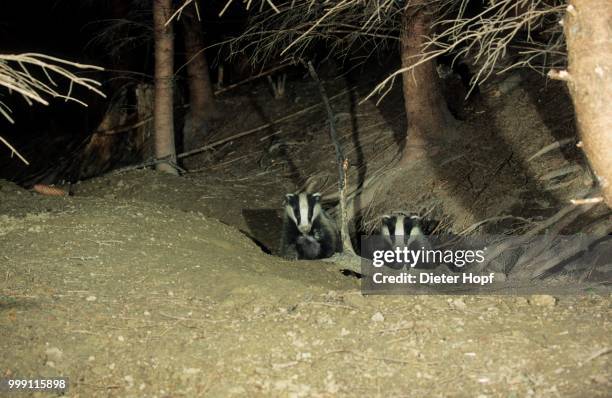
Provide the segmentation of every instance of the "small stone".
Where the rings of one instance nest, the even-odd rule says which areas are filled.
[[[515,302],[517,305],[522,306],[527,305],[529,303],[527,299],[524,297],[516,297]]]
[[[462,311],[467,309],[467,306],[465,302],[461,299],[457,298],[450,301],[450,303],[449,303],[451,307],[458,310],[462,310]]]
[[[362,308],[366,306],[367,306],[367,302],[365,298],[360,294],[348,294],[343,297],[344,304],[345,303],[350,306],[358,308]]]
[[[238,386],[234,386],[236,387],[232,387],[229,389],[229,393],[233,395],[245,395],[247,391],[243,388],[245,387]]]
[[[597,384],[608,385],[612,385],[612,384],[607,376],[603,375],[599,374],[601,375],[595,375],[591,377],[592,382],[596,383]]]
[[[376,312],[371,318],[372,321],[375,322],[383,322],[385,319],[382,313],[380,312]]]
[[[87,300],[85,301],[92,302],[97,300],[97,297],[92,295],[93,296],[89,296],[85,299]]]
[[[62,359],[63,353],[60,349],[56,347],[51,347],[53,348],[48,348],[45,352],[45,353],[50,361],[58,361]]]
[[[556,298],[550,295],[532,295],[529,301],[531,305],[546,307],[552,307],[556,305]]]
[[[127,382],[128,386],[128,387],[132,387],[134,382],[134,378],[130,375],[126,375],[125,377],[124,375],[124,380]]]

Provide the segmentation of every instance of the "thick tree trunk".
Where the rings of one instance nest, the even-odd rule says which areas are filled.
[[[184,12],[183,17],[184,37],[190,104],[190,110],[187,116],[190,120],[186,122],[187,128],[183,128],[183,142],[184,150],[190,150],[199,146],[203,143],[206,132],[206,122],[219,116],[214,100],[214,96],[210,80],[208,65],[204,51],[204,42],[200,22],[191,10]]]
[[[402,156],[394,171],[399,171],[411,166],[414,161],[429,155],[434,155],[437,150],[436,143],[451,133],[455,120],[448,109],[446,102],[443,96],[434,61],[430,60],[419,65],[403,74],[403,91],[408,127]],[[401,44],[401,56],[402,68],[406,68],[415,64],[420,59],[423,44],[425,40],[424,36],[430,33],[432,18],[427,12],[427,6],[422,6],[415,10],[416,4],[412,4],[405,12],[402,19]],[[376,195],[381,193],[393,186],[393,179],[397,177],[398,173],[389,173],[383,178],[365,181],[360,194],[347,203],[347,214],[352,218],[374,201]]]
[[[569,62],[568,69],[569,75],[560,74],[557,76],[567,80],[574,105],[583,148],[598,179],[607,205],[612,209],[612,3],[608,0],[570,0],[564,23],[564,30],[566,38]]]
[[[172,23],[165,25],[172,13],[172,0],[153,0],[153,9],[155,52],[155,93],[154,116],[155,144],[155,153],[157,158],[169,157],[169,161],[157,164],[157,170],[172,174],[178,174],[176,170],[170,163],[176,163],[176,158],[174,134],[173,99],[174,50],[173,31]]]
[[[420,158],[435,149],[434,142],[448,131],[454,120],[448,109],[446,102],[443,96],[434,61],[430,60],[419,65],[407,72],[403,73],[403,89],[408,128],[405,148],[402,160],[403,164]],[[427,7],[423,6],[416,10],[412,7],[408,8],[403,14],[401,37],[401,54],[402,68],[407,68],[418,62],[425,40],[425,36],[429,34],[432,21],[431,15],[427,11]]]

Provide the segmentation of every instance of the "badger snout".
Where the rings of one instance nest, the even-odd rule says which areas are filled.
[[[310,233],[311,227],[310,225],[300,225],[299,224],[298,229],[302,234],[306,234]]]

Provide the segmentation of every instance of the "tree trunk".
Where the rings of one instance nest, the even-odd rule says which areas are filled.
[[[200,22],[190,8],[183,13],[183,19],[185,50],[190,104],[190,110],[187,116],[189,119],[186,123],[186,128],[183,129],[183,150],[190,150],[200,146],[203,143],[206,132],[206,122],[219,116],[214,100],[214,96],[210,80],[208,65],[204,51],[204,42]]]
[[[157,164],[157,170],[172,174],[178,174],[177,170],[169,163],[176,163],[176,157],[174,135],[173,96],[174,53],[173,28],[172,23],[165,25],[172,13],[172,0],[153,0],[153,14],[155,49],[155,69],[154,73],[155,89],[154,119],[155,141],[155,153],[157,158],[168,157],[168,161]]]
[[[407,72],[403,73],[403,89],[408,128],[405,147],[401,163],[405,164],[410,161],[419,159],[435,150],[434,142],[448,132],[450,126],[455,122],[449,111],[442,92],[434,61],[430,60],[415,67]],[[406,68],[415,64],[419,60],[426,35],[430,33],[432,17],[424,5],[416,9],[412,6],[405,11],[402,19],[401,44],[401,54],[402,68]]]
[[[402,157],[393,171],[399,171],[427,155],[432,156],[437,152],[436,142],[451,132],[455,121],[448,108],[442,92],[434,61],[430,60],[421,64],[407,72],[403,73],[403,90],[406,114],[408,127]],[[405,11],[402,20],[402,30],[400,35],[402,68],[406,68],[415,64],[420,58],[423,45],[425,41],[424,36],[430,33],[432,17],[426,6],[422,6],[415,10],[416,4],[411,3],[410,7]],[[365,181],[359,194],[347,203],[347,214],[352,218],[374,201],[377,194],[381,194],[393,186],[393,179],[397,177],[399,173],[387,173],[385,177]]]
[[[603,197],[608,207],[612,208],[612,11],[612,3],[608,0],[570,0],[564,20],[564,31],[567,43],[569,76],[560,74],[559,77],[567,79],[574,106],[583,148],[602,188]]]
[[[137,85],[135,89],[136,105],[137,120],[142,121],[146,120],[154,113],[153,109],[154,99],[154,87],[149,84],[142,83]],[[147,122],[140,126],[136,129],[135,144],[140,153],[140,161],[150,161],[154,156],[154,133],[152,123]]]

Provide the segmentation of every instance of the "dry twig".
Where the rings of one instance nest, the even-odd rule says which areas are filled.
[[[328,114],[330,133],[330,137],[335,149],[337,166],[338,166],[338,188],[340,197],[339,206],[340,211],[339,214],[340,234],[344,253],[355,255],[350,238],[347,214],[346,196],[348,161],[345,156],[341,145],[339,141],[335,123],[335,119],[331,105],[325,89],[316,72],[311,62],[308,62],[307,66],[310,74],[313,79],[317,84],[326,109]]]
[[[105,97],[99,88],[101,84],[93,79],[81,77],[67,69],[72,68],[84,70],[104,70],[96,66],[77,63],[38,53],[24,53],[22,54],[0,54],[0,87],[7,89],[11,93],[19,93],[29,105],[36,103],[44,105],[50,104],[44,97],[49,96],[57,98],[62,98],[66,101],[74,101],[86,107],[88,105],[73,95],[74,86],[80,86]],[[0,115],[11,123],[15,122],[10,114],[10,107],[0,101]],[[14,148],[4,138],[0,137],[0,141],[11,150],[11,154],[15,154],[27,165],[27,160]],[[66,93],[60,92],[56,81],[57,77],[67,80],[68,86]]]

